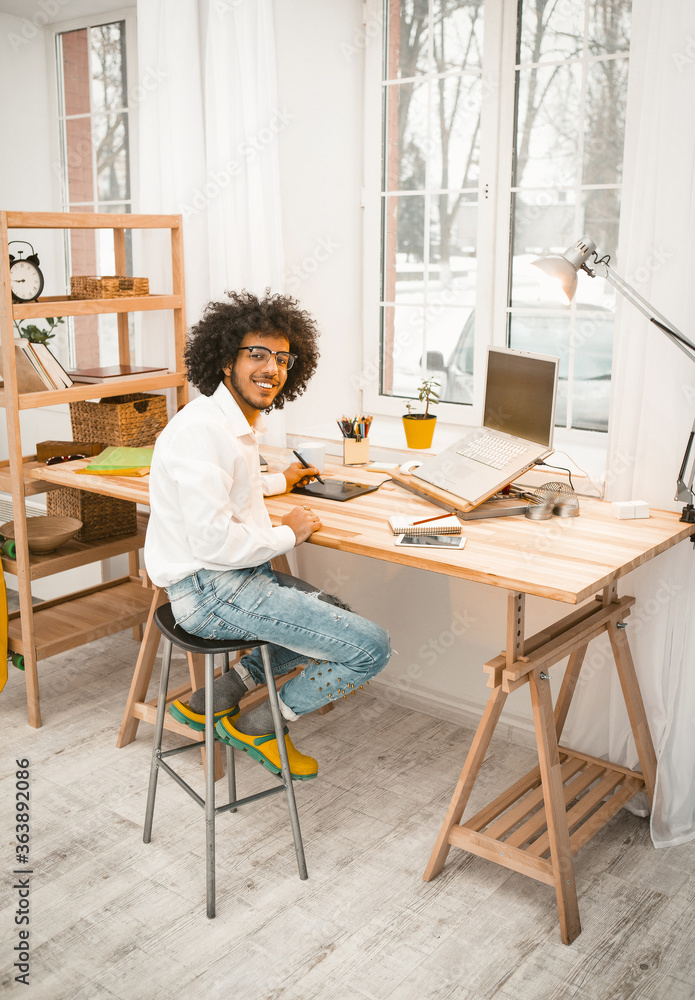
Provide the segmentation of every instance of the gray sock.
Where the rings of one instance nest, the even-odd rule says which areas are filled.
[[[246,735],[260,736],[274,733],[274,725],[271,708],[268,702],[263,702],[262,704],[238,717],[233,723],[234,727]]]
[[[213,709],[215,713],[233,708],[238,705],[239,701],[247,692],[246,686],[234,668],[215,679],[213,686]],[[203,687],[195,691],[189,699],[189,705],[192,711],[203,716],[205,712],[205,688]]]

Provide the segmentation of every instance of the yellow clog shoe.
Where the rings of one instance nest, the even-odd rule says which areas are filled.
[[[244,752],[275,774],[281,774],[281,764],[278,745],[275,733],[258,736],[244,734],[234,727],[229,716],[216,723],[215,727],[218,738],[229,745]],[[317,760],[300,752],[294,747],[285,726],[284,731],[289,764],[291,775],[294,780],[308,780],[316,777],[318,770]]]

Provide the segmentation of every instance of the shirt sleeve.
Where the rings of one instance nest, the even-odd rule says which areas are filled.
[[[193,556],[208,566],[235,569],[257,566],[291,550],[297,541],[294,532],[286,524],[274,528],[264,510],[259,524],[248,516],[249,492],[259,489],[258,480],[253,483],[242,455],[229,455],[229,443],[214,433],[214,427],[203,430],[199,427],[186,428],[175,448],[167,450],[167,473],[172,488],[178,491],[178,506],[182,513],[186,537]]]
[[[264,496],[269,496],[281,494],[287,492],[287,481],[283,473],[263,473],[261,477],[263,492]]]

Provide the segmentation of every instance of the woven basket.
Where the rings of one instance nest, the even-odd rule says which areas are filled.
[[[141,296],[149,295],[149,280],[145,278],[137,278],[129,276],[71,276],[71,298],[82,299],[96,299]]]
[[[107,446],[146,447],[154,444],[156,436],[167,424],[166,396],[162,395],[134,393],[121,396],[115,396],[97,401],[77,401],[69,404],[73,437],[77,440],[102,443]]]
[[[137,514],[136,503],[66,487],[62,487],[47,493],[46,502],[47,515],[78,518],[84,526],[74,535],[75,540],[85,542],[123,535],[135,534],[137,530]]]

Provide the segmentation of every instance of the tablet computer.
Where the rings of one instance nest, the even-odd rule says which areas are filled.
[[[378,485],[367,485],[346,481],[326,479],[323,484],[313,482],[306,486],[295,486],[291,492],[295,494],[299,494],[314,498],[344,501],[378,490]]]

